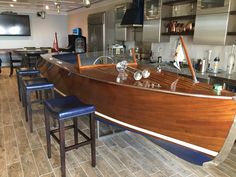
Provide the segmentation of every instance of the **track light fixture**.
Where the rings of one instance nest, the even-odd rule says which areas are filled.
[[[83,3],[86,8],[89,8],[91,5],[90,0],[83,0]]]

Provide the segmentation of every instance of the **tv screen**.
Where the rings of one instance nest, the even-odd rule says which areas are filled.
[[[1,14],[0,17],[0,36],[30,36],[31,34],[30,29],[30,25],[29,16],[27,15],[17,15]]]

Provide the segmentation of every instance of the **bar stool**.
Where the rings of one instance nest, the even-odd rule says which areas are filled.
[[[94,116],[95,106],[82,103],[77,97],[73,96],[65,96],[67,97],[55,98],[57,99],[46,100],[44,103],[46,135],[47,143],[47,152],[48,158],[51,158],[51,142],[50,135],[59,143],[60,147],[61,169],[61,173],[63,177],[67,176],[66,175],[65,162],[65,152],[91,143],[91,151],[92,165],[94,168],[96,164],[95,139],[95,120]],[[78,129],[77,120],[78,116],[90,115],[90,138],[86,135],[82,131]],[[69,129],[74,128],[74,145],[69,146],[65,147],[65,130]],[[58,120],[59,128],[51,130],[49,117],[55,118],[54,119]],[[73,120],[73,125],[64,126],[64,120]],[[78,133],[80,133],[86,140],[82,142],[78,143]],[[53,133],[59,132],[59,138],[57,138],[55,134]]]
[[[16,70],[17,76],[18,93],[18,94],[20,102],[22,99],[22,79],[27,76],[28,77],[32,78],[35,77],[39,77],[40,75],[40,71],[36,69],[30,68],[21,68]]]
[[[51,97],[54,98],[54,84],[50,82],[48,82],[46,78],[33,78],[35,79],[27,80],[23,80],[23,93],[22,95],[23,105],[25,105],[25,109],[26,121],[29,121],[30,131],[32,134],[33,130],[32,113],[32,104],[38,102],[42,102],[43,100],[43,99],[31,101],[31,93],[35,91],[38,92],[43,92],[45,93],[45,97],[48,97],[48,92],[51,92]]]

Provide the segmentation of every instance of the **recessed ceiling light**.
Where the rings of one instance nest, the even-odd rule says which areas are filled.
[[[17,0],[12,0],[13,2],[17,2]]]
[[[14,7],[14,4],[10,4],[10,7]]]
[[[48,10],[50,9],[48,5],[45,5],[45,9]]]

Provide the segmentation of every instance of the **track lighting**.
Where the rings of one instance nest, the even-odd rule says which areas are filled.
[[[90,0],[83,0],[83,3],[86,8],[89,8],[91,5]]]

